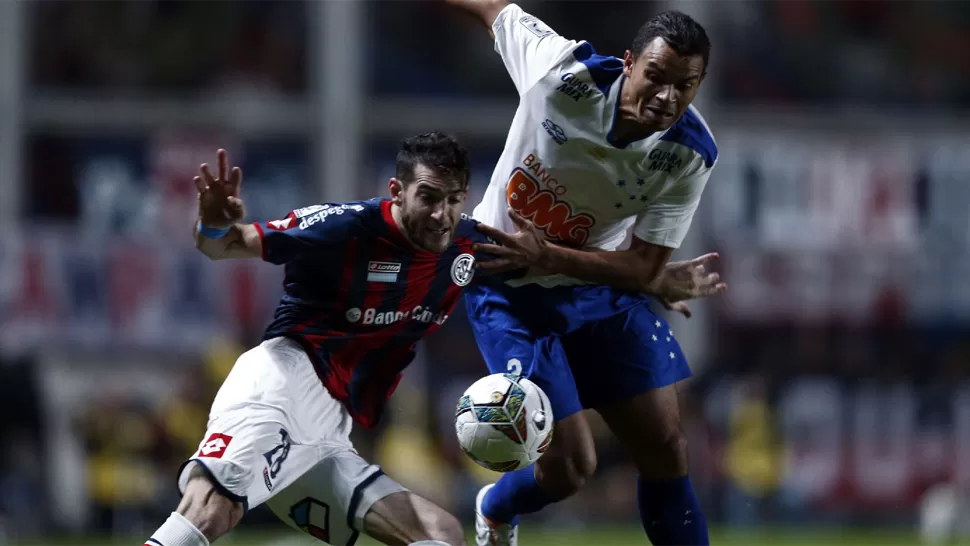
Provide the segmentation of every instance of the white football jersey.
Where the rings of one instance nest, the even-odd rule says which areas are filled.
[[[700,114],[692,107],[669,129],[632,142],[619,142],[611,136],[624,78],[622,59],[598,55],[589,43],[564,39],[538,19],[510,3],[493,22],[494,43],[521,97],[504,149],[481,203],[474,209],[473,218],[512,233],[516,229],[506,213],[509,207],[533,222],[551,240],[571,246],[616,250],[632,234],[647,242],[677,249],[685,236],[717,157],[716,143]],[[545,278],[543,284],[559,284],[566,279]]]

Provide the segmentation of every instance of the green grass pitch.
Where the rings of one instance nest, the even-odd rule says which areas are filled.
[[[903,529],[897,530],[885,529],[871,530],[849,529],[816,529],[772,528],[749,531],[711,529],[711,544],[721,546],[918,546],[920,542],[912,530]],[[649,544],[639,527],[626,527],[565,529],[556,531],[523,528],[519,543],[524,546],[644,546]],[[321,543],[295,532],[284,531],[279,534],[257,534],[241,530],[215,543],[219,545],[234,546],[313,546]],[[140,544],[145,537],[133,537],[128,540],[79,539],[24,543],[33,546],[92,546],[96,544],[106,546]],[[357,546],[374,546],[379,543],[362,536]],[[948,546],[957,545],[970,546],[969,540],[951,542]],[[474,544],[473,534],[469,533],[470,544]]]

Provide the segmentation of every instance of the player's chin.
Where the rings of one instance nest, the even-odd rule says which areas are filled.
[[[424,250],[435,253],[441,253],[446,251],[452,243],[452,234],[450,231],[440,235],[430,235],[425,237],[420,243]]]
[[[668,129],[675,123],[679,116],[673,113],[656,111],[647,108],[640,112],[640,120],[641,124],[654,131],[663,131]]]

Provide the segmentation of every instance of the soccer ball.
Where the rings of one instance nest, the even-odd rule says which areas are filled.
[[[526,467],[536,461],[548,448],[552,440],[553,416],[547,396],[539,387],[526,378],[511,374],[493,374],[480,379],[471,385],[459,399],[456,410],[455,424],[459,445],[467,455],[481,466],[497,472],[508,472]]]

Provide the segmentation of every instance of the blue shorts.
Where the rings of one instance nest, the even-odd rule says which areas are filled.
[[[465,288],[465,303],[477,343],[491,373],[517,372],[535,382],[549,396],[555,420],[563,419],[586,408],[595,408],[627,400],[639,394],[675,383],[692,375],[682,351],[666,321],[650,310],[647,296],[599,285],[589,285],[547,288],[532,284],[514,288],[506,285],[488,286],[477,283]]]

